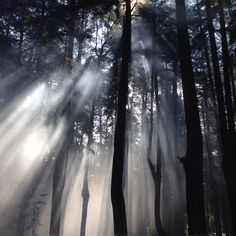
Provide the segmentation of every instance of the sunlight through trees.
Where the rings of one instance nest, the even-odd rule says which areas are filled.
[[[236,232],[236,132],[235,127],[236,117],[236,3],[232,0],[178,0],[174,1],[152,0],[2,0],[0,6],[0,194],[0,236],[145,236],[214,236],[234,236]]]

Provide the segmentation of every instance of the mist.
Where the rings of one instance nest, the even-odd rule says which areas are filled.
[[[219,0],[214,5],[214,15],[211,0],[203,2],[178,0],[174,1],[80,1],[74,0],[36,1],[4,1],[0,10],[0,199],[0,236],[145,236],[190,236],[221,235],[233,236],[235,232],[235,147],[235,109],[236,105],[235,80],[235,5],[230,2],[226,4]]]

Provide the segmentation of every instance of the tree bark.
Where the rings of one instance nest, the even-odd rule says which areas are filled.
[[[151,89],[151,101],[153,104],[154,90],[155,92],[156,113],[157,127],[157,157],[155,166],[151,166],[150,159],[149,157],[149,166],[152,172],[153,180],[154,180],[155,192],[155,219],[156,229],[159,235],[160,236],[168,236],[163,227],[161,220],[161,182],[162,178],[161,173],[161,155],[160,134],[160,112],[159,99],[158,90],[157,71],[156,67],[155,56],[157,51],[156,49],[155,34],[156,22],[154,18],[153,23],[153,32],[152,41],[153,39],[152,45],[153,49],[151,50],[153,51],[152,62],[151,74],[152,78],[151,83],[152,88]],[[153,113],[153,105],[151,105],[151,112]],[[153,115],[152,113],[152,118],[151,122],[153,123]]]
[[[233,105],[231,90],[230,77],[230,67],[231,65],[228,47],[227,37],[226,33],[224,12],[221,0],[218,0],[219,9],[220,23],[221,38],[222,46],[222,54],[223,68],[224,82],[225,96],[227,115],[228,125],[229,131],[230,129],[233,134],[235,134],[235,129]]]
[[[88,163],[86,163],[86,167],[84,179],[83,184],[82,194],[83,200],[82,210],[81,223],[80,236],[85,236],[86,228],[87,215],[89,199],[90,195],[89,193],[88,182]],[[88,161],[89,160],[85,161],[88,162]]]
[[[114,231],[115,235],[127,235],[127,227],[126,216],[125,203],[123,193],[122,179],[123,175],[123,166],[125,154],[126,147],[125,146],[125,140],[126,118],[126,108],[128,96],[128,87],[129,67],[131,56],[131,9],[130,0],[126,0],[126,8],[125,19],[123,27],[122,43],[122,51],[121,72],[119,84],[118,97],[118,106],[117,119],[115,131],[114,144],[114,150],[112,171],[111,188],[111,198],[113,210],[114,227]]]
[[[179,49],[180,65],[184,98],[185,114],[187,133],[187,149],[186,156],[180,159],[182,160],[184,166],[186,177],[187,212],[188,218],[188,227],[189,235],[206,235],[206,228],[204,206],[203,176],[203,168],[202,164],[203,160],[203,149],[201,129],[196,91],[193,71],[191,59],[191,55],[188,31],[185,4],[184,0],[176,0],[176,14],[178,38]]]
[[[219,64],[217,52],[216,42],[214,34],[214,29],[212,21],[212,14],[209,0],[205,0],[207,17],[208,29],[209,33],[212,56],[213,69],[216,88],[216,93],[218,105],[221,136],[222,157],[223,156],[222,162],[222,166],[226,183],[228,198],[230,205],[231,212],[232,222],[234,233],[236,232],[236,190],[235,192],[236,184],[236,174],[235,169],[236,165],[235,154],[235,147],[236,139],[235,130],[232,123],[232,118],[228,117],[228,115],[231,116],[230,100],[229,95],[229,91],[227,92],[226,97],[227,103],[226,101],[227,113],[229,114],[226,114],[224,98],[222,85]],[[228,90],[230,85],[228,84],[229,80],[225,82],[226,90]],[[226,64],[226,68],[224,68],[224,72],[227,77],[228,70]],[[227,59],[227,55],[223,56]]]
[[[214,219],[215,228],[216,232],[216,236],[220,236],[222,235],[221,226],[221,218],[219,202],[219,196],[216,182],[214,177],[213,170],[213,159],[210,141],[209,139],[210,133],[210,129],[209,124],[210,122],[208,113],[210,108],[209,107],[207,103],[207,101],[206,88],[204,91],[204,103],[202,106],[206,108],[204,109],[206,110],[202,109],[203,119],[203,123],[205,134],[205,139],[207,154],[208,163],[209,171],[209,184],[212,189],[213,193],[210,197],[211,201],[212,200]],[[206,113],[206,115],[203,114]]]

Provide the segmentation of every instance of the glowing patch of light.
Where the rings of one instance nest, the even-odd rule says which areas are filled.
[[[40,155],[41,152],[44,146],[44,139],[40,138],[38,134],[34,133],[30,135],[26,138],[25,144],[24,142],[23,152],[27,157],[34,158]]]
[[[23,111],[29,113],[27,114],[31,113],[33,114],[35,112],[41,107],[45,92],[46,86],[43,84],[35,88],[34,91],[24,98],[23,97],[22,105],[18,107],[20,107],[20,111]]]

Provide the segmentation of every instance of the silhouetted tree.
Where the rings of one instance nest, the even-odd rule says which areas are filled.
[[[127,235],[127,225],[126,218],[125,203],[123,193],[123,167],[126,147],[125,149],[126,112],[126,108],[128,96],[128,86],[129,72],[129,68],[131,53],[131,9],[130,0],[126,0],[126,6],[125,17],[123,26],[122,43],[121,68],[118,95],[118,102],[117,119],[115,131],[114,144],[113,166],[112,169],[111,192],[111,197],[113,209],[114,225],[114,229],[115,235]]]
[[[188,230],[190,235],[206,235],[206,226],[204,208],[203,183],[203,148],[201,130],[197,98],[192,65],[191,58],[191,53],[188,32],[185,4],[184,0],[176,0],[176,14],[178,37],[179,50],[180,66],[182,79],[185,111],[185,115],[187,134],[187,147],[186,156],[181,159],[185,170],[186,178],[187,211],[188,217]]]
[[[227,101],[225,104],[225,98],[224,98],[222,82],[220,68],[217,51],[216,41],[214,33],[214,27],[212,21],[212,12],[209,0],[205,0],[207,17],[208,28],[210,41],[212,60],[214,76],[215,83],[216,89],[216,94],[218,105],[219,116],[221,144],[223,160],[222,161],[222,166],[226,183],[228,196],[231,209],[232,221],[235,222],[236,218],[235,214],[236,210],[235,200],[232,200],[236,198],[234,189],[236,185],[234,168],[235,166],[235,160],[234,156],[235,150],[234,144],[236,139],[235,138],[235,131],[234,116],[232,110],[232,105],[229,72],[229,57],[227,47],[227,40],[225,37],[225,33],[223,16],[222,9],[221,10],[220,18],[221,23],[222,41],[223,50],[224,72],[225,94]]]

